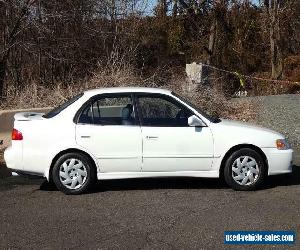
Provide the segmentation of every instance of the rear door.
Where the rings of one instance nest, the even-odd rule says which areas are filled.
[[[76,140],[79,145],[85,148],[97,158],[101,172],[137,172],[141,171],[142,157],[142,146],[141,129],[137,121],[133,103],[133,99],[131,94],[109,94],[107,95],[100,95],[94,98],[88,103],[87,103],[79,117],[76,127]]]

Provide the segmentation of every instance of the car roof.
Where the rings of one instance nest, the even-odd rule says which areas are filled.
[[[84,92],[86,95],[93,96],[98,94],[109,93],[124,93],[133,92],[152,93],[171,94],[171,91],[164,89],[156,88],[138,87],[113,87],[111,88],[104,88],[94,89],[88,90]]]

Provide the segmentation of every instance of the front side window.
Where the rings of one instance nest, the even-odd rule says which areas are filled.
[[[131,95],[114,96],[112,95],[110,96],[103,96],[96,99],[90,102],[85,108],[82,112],[79,118],[78,122],[86,124],[109,125],[135,125],[135,118],[133,104],[132,100]]]
[[[198,107],[192,103],[181,96],[180,96],[177,94],[173,92],[172,91],[172,95],[173,95],[182,101],[187,104],[194,109],[204,117],[210,121],[210,122],[217,123],[221,122],[221,118],[220,120],[218,117],[211,115],[210,115],[206,113]]]
[[[173,127],[183,127],[188,126],[188,117],[192,115],[192,112],[171,98],[164,96],[157,96],[138,96],[138,101],[140,109],[142,125],[145,126]]]

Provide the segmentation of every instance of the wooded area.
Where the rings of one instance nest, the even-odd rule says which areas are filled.
[[[239,0],[161,0],[157,1],[131,0],[0,0],[0,96],[4,101],[11,87],[20,91],[32,83],[48,88],[59,85],[64,87],[80,83],[95,76],[95,72],[127,67],[135,76],[146,79],[155,75],[158,86],[163,86],[173,76],[183,77],[186,63],[201,62],[241,74],[266,78],[300,81],[300,0],[267,0],[261,1]],[[222,77],[222,81],[237,81],[235,76]],[[252,88],[251,81],[246,87]],[[274,82],[265,82],[264,84],[274,84]],[[220,75],[214,75],[216,79]]]

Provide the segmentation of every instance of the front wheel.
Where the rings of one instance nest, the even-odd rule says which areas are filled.
[[[244,148],[234,152],[227,160],[225,164],[224,173],[224,177],[227,184],[235,190],[247,191],[254,190],[261,186],[267,174],[267,168],[265,163],[262,157],[259,153],[252,149],[248,148]]]
[[[82,154],[78,153],[67,153],[59,158],[55,164],[52,170],[53,180],[58,189],[67,194],[81,194],[88,191],[94,183],[96,176],[93,165],[89,158]]]

